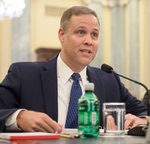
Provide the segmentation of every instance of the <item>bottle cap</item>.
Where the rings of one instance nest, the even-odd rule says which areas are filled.
[[[85,91],[94,91],[94,84],[92,83],[88,83],[84,85],[84,87]]]

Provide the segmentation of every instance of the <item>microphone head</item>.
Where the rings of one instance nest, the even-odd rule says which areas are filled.
[[[102,64],[101,69],[107,73],[112,73],[113,72],[113,68],[110,66],[106,64]]]

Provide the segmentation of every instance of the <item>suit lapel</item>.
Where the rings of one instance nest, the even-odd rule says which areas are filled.
[[[58,121],[58,99],[57,80],[56,63],[56,58],[54,58],[54,59],[48,62],[44,65],[44,71],[41,72],[41,78],[43,90],[45,106],[46,112],[53,120]]]

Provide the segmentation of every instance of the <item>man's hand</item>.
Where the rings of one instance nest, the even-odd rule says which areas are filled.
[[[130,114],[126,114],[125,117],[125,121],[124,126],[125,124],[125,130],[128,130],[140,124],[147,124],[148,122],[148,120],[147,119],[142,117],[143,118],[139,117],[138,117],[134,115]],[[106,124],[107,122],[107,129],[110,130],[116,130],[117,128],[116,124],[115,126],[114,118],[112,116],[108,116],[107,119]]]
[[[58,124],[58,123],[50,118],[47,114],[39,112],[24,110],[23,110],[18,114],[17,119],[17,124],[20,129],[27,132],[54,132],[52,133],[56,132],[60,133],[62,130],[62,125]]]
[[[146,118],[141,118],[131,114],[126,114],[125,117],[125,129],[128,130],[140,124],[147,124],[148,122]]]
[[[110,115],[108,115],[107,118],[106,122],[107,128],[107,130],[117,130],[117,126],[116,126],[114,118]]]

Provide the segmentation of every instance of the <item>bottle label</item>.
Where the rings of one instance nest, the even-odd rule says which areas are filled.
[[[92,112],[91,114],[92,116],[91,117],[92,125],[96,125],[96,112]]]
[[[82,125],[98,125],[99,123],[99,110],[98,112],[96,111],[89,112],[87,111],[80,111],[79,114],[79,124]]]

